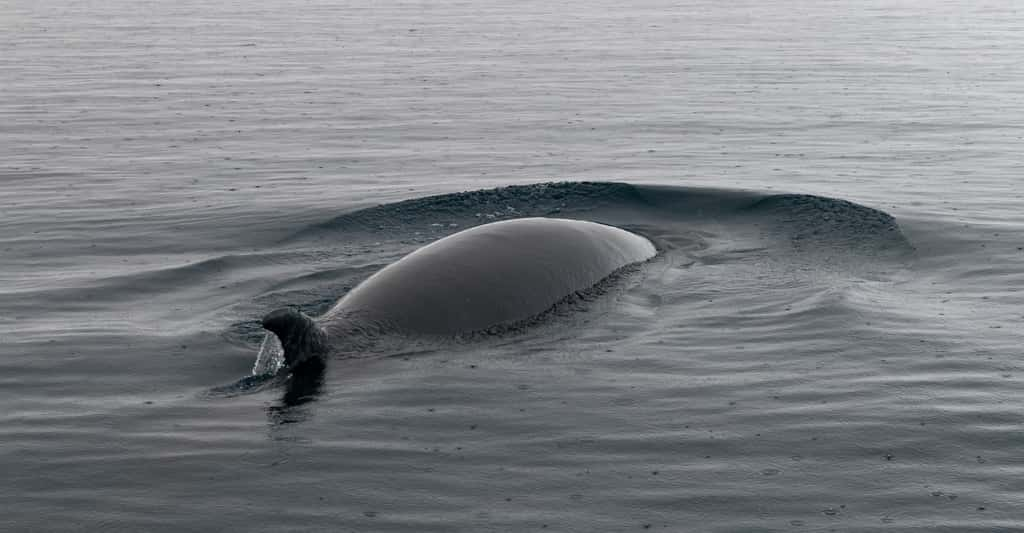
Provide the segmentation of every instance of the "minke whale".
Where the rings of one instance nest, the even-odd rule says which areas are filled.
[[[350,291],[322,316],[313,318],[292,307],[274,310],[263,317],[261,325],[279,339],[286,369],[293,369],[309,360],[321,361],[333,352],[353,349],[345,340],[390,333],[429,337],[459,336],[522,323],[539,316],[572,295],[590,289],[623,268],[649,260],[658,253],[649,239],[619,228],[588,221],[546,218],[523,218],[485,224],[458,232],[422,247],[377,272]]]

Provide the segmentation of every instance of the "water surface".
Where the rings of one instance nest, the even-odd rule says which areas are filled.
[[[1011,2],[631,2],[386,2],[259,1],[245,2],[10,1],[0,4],[0,394],[1,528],[13,531],[533,531],[1017,531],[1023,528],[1019,324],[1024,315],[1021,170],[1022,20]],[[257,319],[284,303],[317,313],[376,270],[442,235],[492,220],[539,215],[595,220],[652,237],[663,253],[638,274],[520,334],[330,362],[314,400],[290,407],[279,383],[224,392],[251,371],[261,337]]]

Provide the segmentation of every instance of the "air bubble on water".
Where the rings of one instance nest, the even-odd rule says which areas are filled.
[[[273,333],[267,332],[260,346],[258,354],[252,370],[252,375],[257,376],[277,373],[276,372],[284,365],[283,348],[277,336]]]

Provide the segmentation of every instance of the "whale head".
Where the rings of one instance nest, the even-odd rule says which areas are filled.
[[[280,308],[269,313],[263,317],[262,322],[263,327],[277,336],[284,351],[285,366],[291,371],[308,361],[314,361],[321,363],[328,350],[327,333],[314,319],[296,309],[290,308]]]

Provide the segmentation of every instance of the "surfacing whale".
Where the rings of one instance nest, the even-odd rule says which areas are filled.
[[[287,369],[293,369],[309,360],[321,360],[335,350],[344,349],[346,337],[394,333],[413,336],[450,336],[473,333],[523,322],[540,315],[571,295],[590,289],[624,267],[649,260],[656,255],[656,248],[648,239],[622,229],[588,221],[544,218],[524,218],[491,223],[464,230],[424,246],[376,273],[346,294],[327,312],[316,319],[290,307],[269,312],[262,320],[263,327],[278,337]]]

